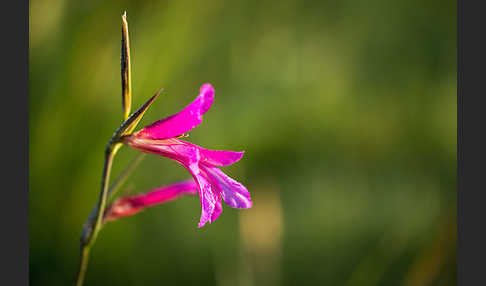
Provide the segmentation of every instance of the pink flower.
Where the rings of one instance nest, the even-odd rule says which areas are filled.
[[[124,197],[116,200],[111,206],[106,209],[104,217],[104,222],[112,221],[123,217],[132,215],[137,213],[148,207],[174,200],[182,195],[191,194],[196,194],[197,190],[197,186],[193,179],[187,180],[153,190],[145,194],[141,194],[129,197]]]
[[[201,123],[203,114],[209,110],[214,99],[214,88],[209,84],[204,84],[200,89],[200,93],[195,100],[181,111],[164,119],[155,122],[135,133],[122,137],[122,142],[139,151],[160,155],[176,161],[186,168],[192,175],[196,183],[201,202],[202,210],[200,221],[198,227],[202,227],[208,222],[213,222],[218,218],[222,211],[221,197],[228,206],[235,208],[250,208],[252,204],[249,193],[245,187],[222,172],[219,167],[230,165],[241,159],[245,152],[223,151],[211,150],[177,139],[177,137],[191,130]]]

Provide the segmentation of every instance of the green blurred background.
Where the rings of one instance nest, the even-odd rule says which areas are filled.
[[[139,126],[172,114],[194,99],[202,83],[211,82],[216,89],[215,102],[201,125],[191,132],[188,141],[211,149],[246,150],[243,160],[223,170],[247,186],[255,204],[251,210],[237,210],[226,207],[217,222],[197,230],[201,210],[198,197],[186,197],[106,225],[100,234],[91,254],[85,285],[406,285],[456,285],[456,2],[404,0],[246,1],[97,1],[30,0],[30,50],[29,145],[30,281],[32,285],[71,285],[78,262],[78,243],[82,226],[98,196],[105,144],[121,121],[120,54],[121,14],[127,10],[131,44],[134,108],[139,106],[160,88],[166,89],[153,105]],[[148,154],[121,190],[132,194],[190,177],[188,172],[173,161]],[[138,153],[124,146],[115,159],[113,174],[115,178]]]

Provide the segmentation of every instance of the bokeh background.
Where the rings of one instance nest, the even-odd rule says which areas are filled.
[[[226,207],[218,221],[197,230],[200,211],[199,197],[186,197],[106,225],[100,234],[92,252],[85,285],[348,285],[456,285],[456,2],[423,0],[225,1],[100,1],[30,0],[30,55],[29,140],[30,284],[35,285],[71,285],[78,262],[78,243],[82,225],[98,198],[104,146],[121,121],[120,54],[121,14],[127,10],[131,44],[133,89],[133,107],[138,107],[162,86],[165,90],[142,120],[139,127],[176,112],[195,98],[202,83],[211,82],[216,89],[215,102],[201,125],[191,132],[188,141],[208,148],[247,151],[239,163],[222,169],[248,187],[255,205],[251,210],[237,210]],[[189,177],[189,172],[171,160],[148,154],[122,188],[122,193],[133,194]],[[124,146],[114,161],[113,179],[138,153]]]

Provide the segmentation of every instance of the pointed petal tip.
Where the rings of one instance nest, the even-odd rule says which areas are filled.
[[[203,94],[212,94],[210,93],[214,94],[214,90],[213,86],[209,83],[206,83],[202,85],[200,89],[200,93]]]
[[[228,154],[228,159],[230,160],[226,163],[228,164],[223,164],[223,166],[233,164],[239,161],[243,156],[245,152],[246,151],[225,151],[225,154]]]
[[[208,83],[201,85],[199,97],[200,96],[202,99],[201,110],[201,114],[203,114],[207,112],[210,108],[213,102],[214,98],[214,89],[212,85]]]
[[[198,224],[197,228],[199,229],[203,227],[205,224],[206,226],[206,221],[202,222],[204,221],[200,221]]]
[[[248,197],[243,200],[237,201],[229,199],[226,201],[225,202],[227,205],[233,208],[240,209],[247,209],[252,208],[253,204],[253,203],[249,197]]]
[[[239,154],[237,156],[237,160],[235,161],[239,161],[243,156],[245,152],[246,151],[235,151],[235,153]]]
[[[201,220],[198,224],[198,228],[201,228],[207,224],[211,224],[216,221],[216,220],[219,216],[222,213],[220,212],[216,214],[213,214],[208,218],[204,220]]]

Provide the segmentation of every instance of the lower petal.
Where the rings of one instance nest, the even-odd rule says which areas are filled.
[[[201,202],[201,214],[200,221],[197,228],[203,227],[207,222],[211,223],[218,218],[222,211],[221,200],[219,193],[215,189],[214,187],[205,175],[199,168],[198,162],[187,166],[189,171],[190,171],[199,187],[198,189]]]
[[[214,222],[220,215],[222,212],[222,204],[220,195],[216,193],[213,193],[213,194],[215,197],[215,207],[213,212],[211,216],[211,221],[209,222]]]
[[[209,178],[213,184],[220,193],[225,203],[229,206],[235,208],[252,208],[252,202],[248,191],[245,186],[231,178],[224,173],[217,167],[203,166],[204,171],[207,173]]]

